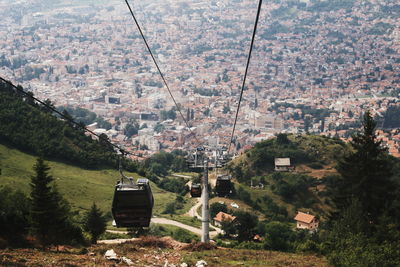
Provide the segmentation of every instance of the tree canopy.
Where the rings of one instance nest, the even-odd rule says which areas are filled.
[[[42,157],[46,157],[67,162],[89,168],[108,167],[112,167],[116,166],[117,156],[112,147],[103,145],[101,140],[96,140],[85,134],[82,128],[60,119],[53,115],[51,111],[42,105],[35,103],[33,99],[15,90],[7,84],[0,82],[0,142],[4,144],[10,144],[15,147],[24,151],[29,152]],[[48,99],[47,103],[52,104]]]

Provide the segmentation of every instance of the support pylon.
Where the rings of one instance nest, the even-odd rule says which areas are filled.
[[[209,203],[208,182],[208,159],[209,158],[205,157],[204,162],[204,171],[203,180],[202,201],[202,231],[201,242],[207,243],[210,241],[209,232]]]

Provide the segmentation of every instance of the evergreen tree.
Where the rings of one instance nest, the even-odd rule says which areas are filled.
[[[53,180],[52,176],[49,175],[48,172],[50,168],[46,166],[42,159],[39,158],[34,166],[34,170],[36,175],[31,177],[31,213],[30,211],[31,229],[32,233],[38,240],[43,246],[48,245],[51,234],[51,227],[48,227],[54,224],[49,224],[54,217],[54,206],[52,189],[50,184]]]
[[[68,243],[74,240],[81,241],[81,230],[73,225],[69,218],[70,212],[69,205],[61,196],[56,188],[53,184],[53,177],[48,173],[50,169],[41,158],[38,158],[36,163],[33,168],[35,172],[35,175],[31,177],[31,206],[30,215],[31,233],[36,237],[38,241],[44,248],[48,245],[57,245],[63,243]]]
[[[368,111],[364,116],[362,132],[353,137],[352,146],[355,151],[338,164],[338,170],[342,177],[333,181],[332,187],[335,203],[338,210],[330,222],[330,230],[324,244],[329,262],[334,266],[397,266],[400,259],[400,242],[398,197],[396,197],[399,187],[392,178],[392,166],[398,163],[387,155],[386,149],[381,146],[381,141],[377,140],[375,133],[376,122],[372,118]]]
[[[391,206],[395,196],[396,187],[391,179],[392,173],[392,166],[385,148],[381,147],[381,141],[377,140],[375,133],[376,124],[368,111],[364,116],[362,132],[354,136],[351,144],[354,150],[354,152],[341,161],[338,166],[338,171],[341,175],[338,185],[335,203],[340,212],[357,200],[360,203],[363,213],[371,223],[376,223],[380,216],[387,207]]]
[[[91,243],[94,244],[96,243],[98,238],[101,234],[105,232],[106,228],[106,222],[104,217],[101,211],[97,207],[95,203],[93,203],[90,210],[86,215],[85,220],[84,229],[91,234]]]

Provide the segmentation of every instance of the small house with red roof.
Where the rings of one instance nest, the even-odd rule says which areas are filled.
[[[213,218],[214,224],[216,226],[220,227],[222,226],[222,222],[233,222],[236,218],[236,217],[229,214],[225,213],[221,211]]]
[[[297,222],[296,227],[298,229],[306,229],[311,231],[315,231],[318,229],[319,223],[318,219],[315,216],[308,213],[304,213],[299,211],[298,212],[294,219]]]

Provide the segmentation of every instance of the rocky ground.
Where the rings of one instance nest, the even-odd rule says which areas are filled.
[[[312,255],[304,255],[266,251],[242,250],[219,248],[198,243],[196,244],[188,244],[180,243],[169,238],[144,237],[139,239],[129,241],[122,244],[99,244],[91,246],[87,248],[59,247],[59,252],[54,247],[45,251],[37,249],[10,249],[0,250],[0,266],[61,266],[65,267],[80,266],[161,266],[165,267],[204,266],[307,266],[327,266],[326,259]],[[108,254],[108,259],[104,256]]]

